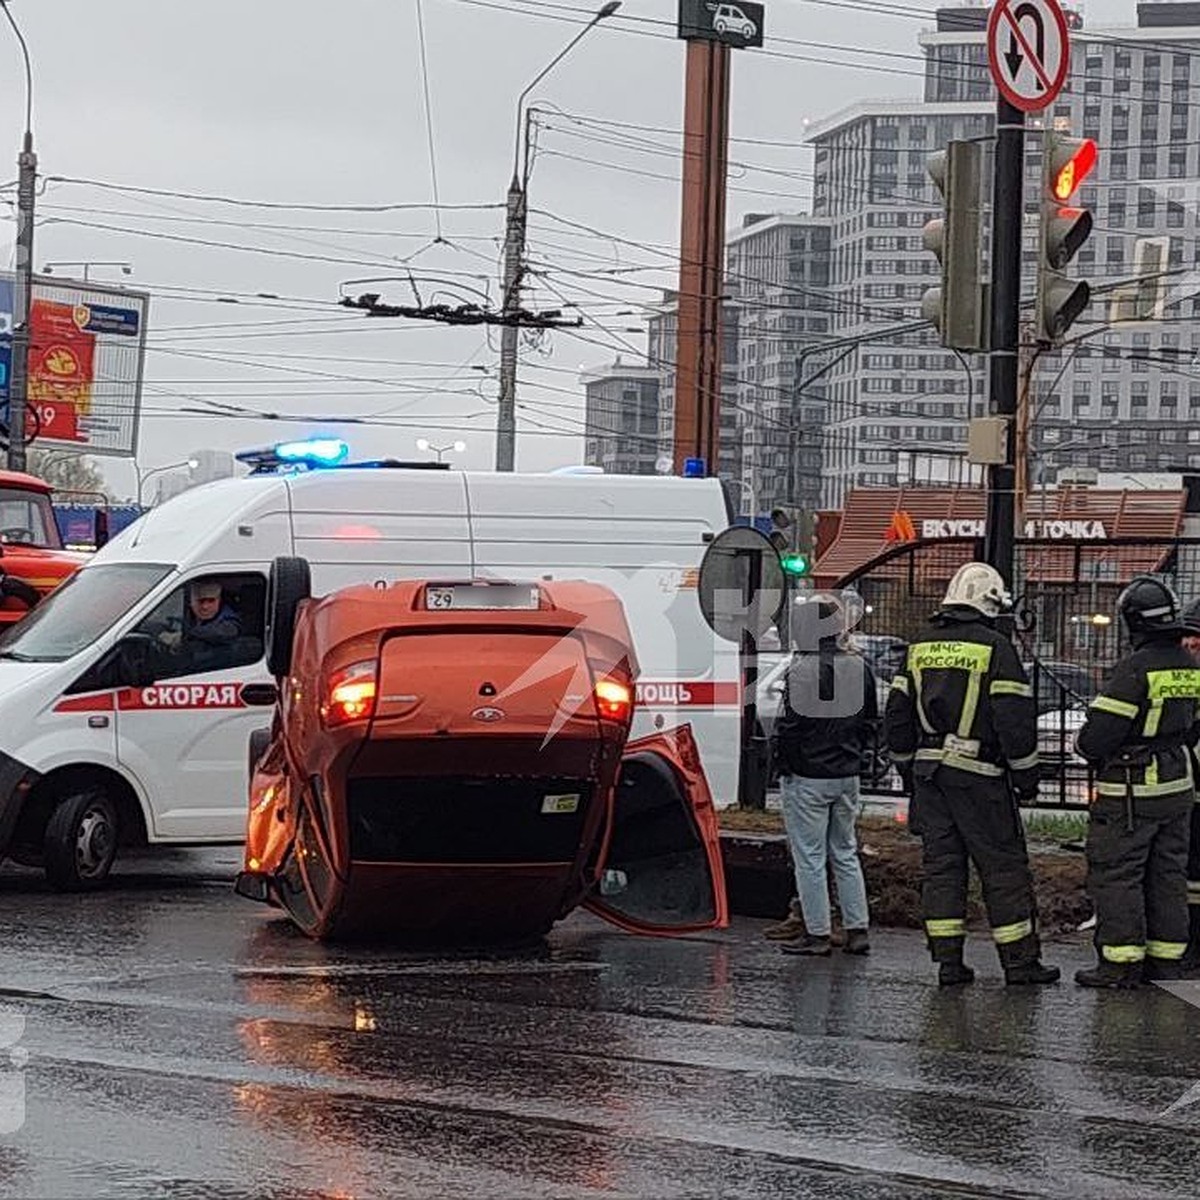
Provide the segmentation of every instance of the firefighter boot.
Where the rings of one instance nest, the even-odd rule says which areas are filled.
[[[948,987],[970,984],[974,982],[975,976],[973,969],[969,967],[960,960],[956,962],[940,962],[938,981],[940,987]]]
[[[1040,960],[1040,945],[1036,935],[1030,935],[1017,942],[998,946],[1001,963],[1004,969],[1007,986],[1047,985],[1057,983],[1062,975],[1059,968],[1043,964]]]
[[[1200,904],[1189,905],[1189,916],[1190,928],[1188,946],[1181,963],[1182,970],[1191,977],[1194,973],[1200,971]]]
[[[1169,981],[1175,981],[1184,979],[1184,968],[1181,960],[1170,960],[1152,957],[1148,956],[1143,966],[1143,978],[1146,982]]]
[[[948,987],[972,984],[975,977],[974,971],[963,962],[965,937],[930,939],[929,945],[932,958],[939,966],[938,982],[940,987]]]
[[[1112,989],[1136,989],[1143,981],[1143,966],[1142,962],[1116,963],[1102,959],[1095,968],[1076,972],[1075,981],[1079,986],[1089,988]]]

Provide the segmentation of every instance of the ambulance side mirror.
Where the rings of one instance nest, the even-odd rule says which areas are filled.
[[[145,687],[155,683],[154,643],[150,635],[133,633],[126,636],[115,646],[113,651],[121,683],[126,686],[135,687]]]

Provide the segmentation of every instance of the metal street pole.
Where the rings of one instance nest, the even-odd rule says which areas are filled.
[[[516,430],[515,411],[519,332],[516,320],[520,305],[520,288],[524,265],[526,234],[526,198],[524,189],[514,173],[507,195],[502,314],[505,320],[501,333],[496,446],[496,471],[511,472],[515,469],[515,442]]]
[[[11,470],[24,471],[26,466],[26,426],[28,403],[28,371],[33,264],[34,215],[37,160],[33,145],[32,122],[32,70],[26,42],[6,3],[0,0],[0,5],[19,43],[24,61],[26,81],[26,118],[22,149],[18,158],[16,265],[13,304],[12,356],[9,387],[9,438],[8,465]]]
[[[1016,440],[1014,427],[1017,403],[1021,255],[1022,249],[1024,146],[1025,114],[999,95],[997,99],[993,202],[991,340],[989,354],[989,408],[992,415],[1007,418],[1006,462],[989,466],[987,482],[987,518],[984,549],[985,560],[996,568],[1009,586],[1013,586]]]
[[[502,310],[503,318],[497,410],[496,471],[512,472],[515,468],[515,448],[516,426],[515,416],[519,334],[518,320],[526,243],[527,191],[529,168],[529,114],[524,112],[524,103],[530,92],[578,43],[596,24],[615,13],[621,6],[621,0],[608,0],[578,33],[519,95],[518,102],[512,178],[507,192]],[[522,134],[524,116],[524,162],[522,166]]]

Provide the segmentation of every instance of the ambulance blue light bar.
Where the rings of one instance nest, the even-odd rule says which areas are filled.
[[[278,444],[274,447],[275,456],[282,462],[306,463],[317,466],[333,466],[345,460],[349,454],[349,444],[339,439],[318,438]]]
[[[324,438],[314,438],[280,443],[268,447],[243,451],[235,455],[236,460],[250,466],[252,474],[265,474],[291,470],[332,468],[343,464],[349,453],[348,444],[340,439]]]

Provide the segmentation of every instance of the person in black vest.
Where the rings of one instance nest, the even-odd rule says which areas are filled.
[[[782,947],[786,954],[828,956],[831,952],[832,917],[826,870],[832,865],[845,933],[844,951],[849,954],[869,953],[869,909],[857,844],[856,823],[860,810],[859,777],[873,743],[878,714],[875,680],[865,659],[847,649],[845,607],[833,597],[823,596],[797,605],[793,616],[797,650],[790,665],[780,715],[773,734],[775,760],[779,763],[785,821],[806,934]]]

